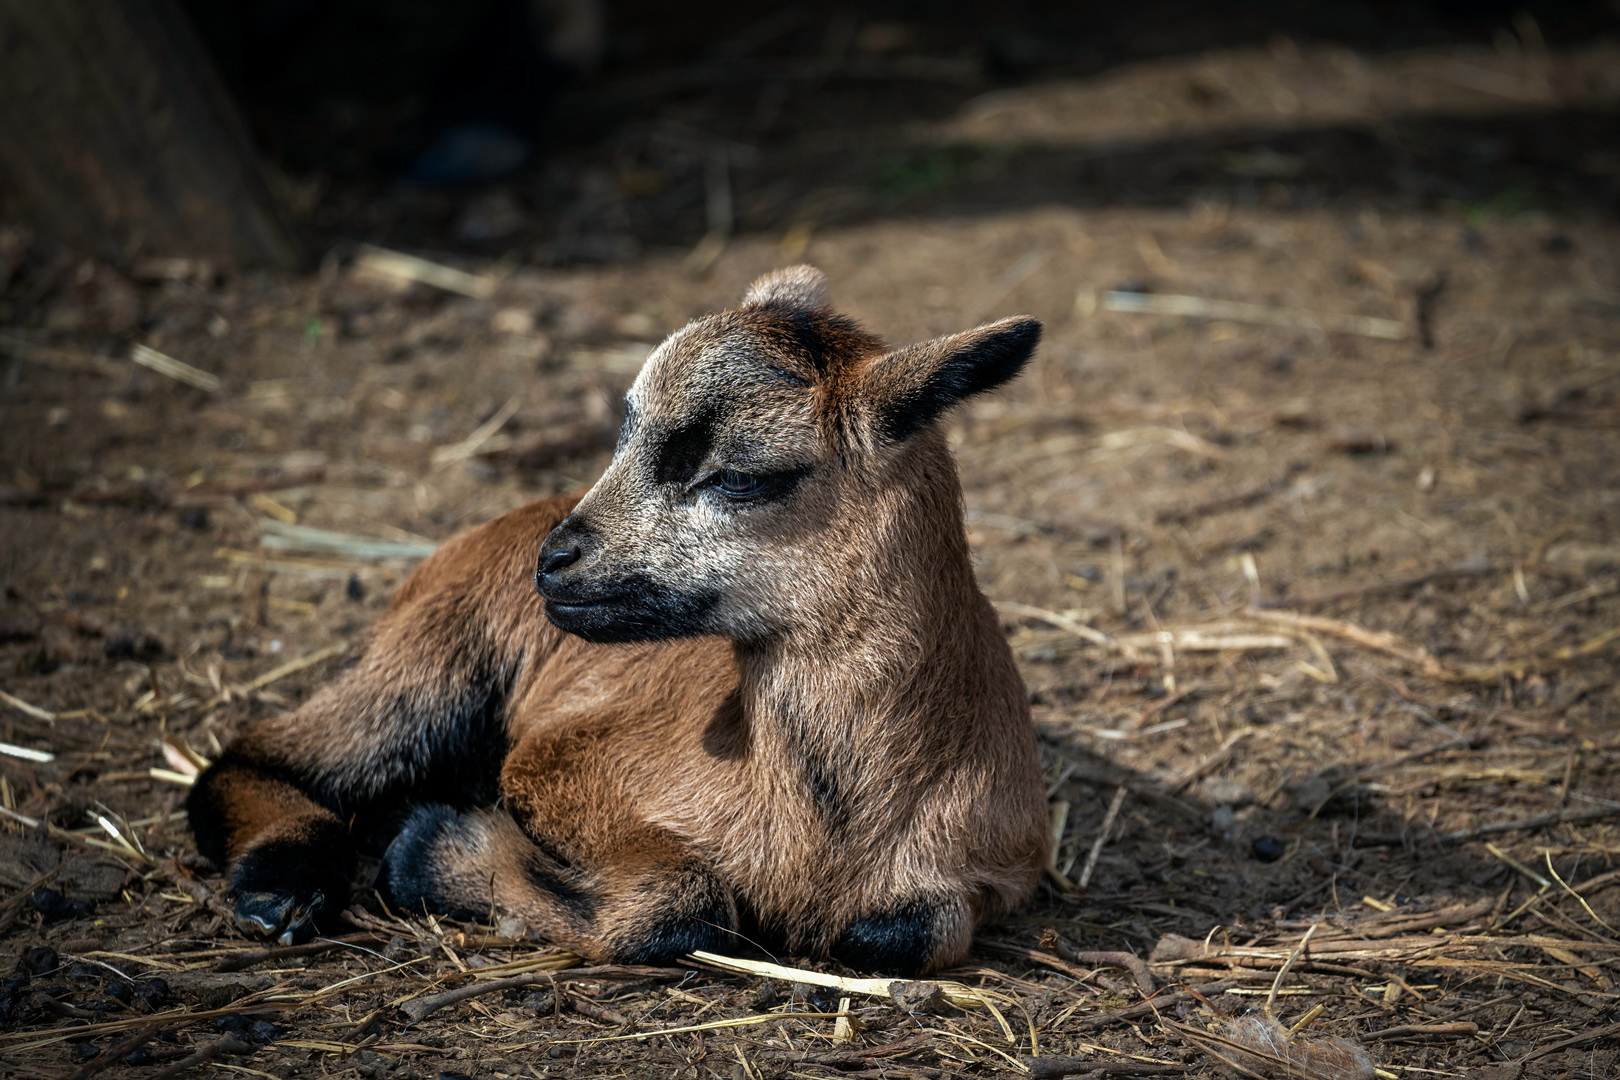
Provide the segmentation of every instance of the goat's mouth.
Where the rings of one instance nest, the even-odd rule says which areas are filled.
[[[719,599],[711,594],[685,596],[645,585],[633,588],[591,595],[568,592],[544,598],[547,619],[559,629],[593,642],[625,642],[658,640],[689,636],[705,632],[703,618]]]

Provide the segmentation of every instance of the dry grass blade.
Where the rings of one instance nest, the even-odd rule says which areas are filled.
[[[1265,1008],[1268,1016],[1274,1015],[1275,1001],[1283,980],[1295,963],[1307,948],[1311,939],[1320,927],[1320,923],[1315,923],[1308,928],[1302,937],[1299,944],[1280,968],[1274,980],[1266,1001]]]
[[[252,552],[222,547],[215,550],[215,557],[226,560],[240,568],[271,573],[284,573],[320,579],[346,580],[357,570],[356,563],[296,557],[271,558]]]
[[[842,1014],[835,1012],[790,1012],[747,1015],[723,1019],[700,1024],[668,1028],[651,1031],[575,1039],[555,1040],[555,1045],[589,1044],[632,1040],[636,1041],[665,1036],[754,1025],[779,1021],[786,1019],[836,1019]]]
[[[729,957],[702,951],[695,951],[686,958],[706,967],[840,990],[848,993],[887,998],[893,997],[895,988],[907,986],[912,980],[884,978],[852,978],[765,962]],[[957,982],[928,980],[927,985],[937,985],[941,993],[950,1004],[959,1007],[982,1007],[1001,995],[978,990]]]
[[[36,706],[0,689],[0,701],[6,704],[30,717],[53,724],[57,717],[55,713]]]
[[[1245,616],[1254,620],[1282,625],[1346,640],[1363,647],[1399,658],[1429,677],[1449,681],[1454,680],[1456,675],[1425,649],[1406,642],[1396,635],[1382,631],[1373,631],[1342,620],[1327,617],[1273,610],[1251,609]]]
[[[287,662],[251,680],[240,688],[241,692],[251,693],[262,689],[288,676],[340,655],[348,649],[349,645],[347,641],[338,641],[315,652]],[[206,703],[203,708],[213,708],[225,702],[228,698],[229,694],[220,694]]]
[[[365,244],[356,260],[357,267],[372,274],[404,283],[421,283],[474,298],[486,298],[493,294],[498,283],[496,278],[488,275],[476,275],[416,256]]]
[[[1301,328],[1316,328],[1390,340],[1402,340],[1409,336],[1409,329],[1404,323],[1389,319],[1278,308],[1255,304],[1180,295],[1109,291],[1103,297],[1103,308],[1112,311],[1216,319]]]
[[[468,437],[458,442],[436,448],[431,455],[431,464],[438,466],[464,460],[477,454],[500,430],[517,411],[521,404],[521,398],[513,397],[492,417],[473,431]]]
[[[219,377],[143,345],[136,345],[131,352],[131,359],[139,364],[175,380],[205,391],[217,391],[222,385]]]
[[[50,752],[32,749],[5,742],[0,742],[0,755],[7,756],[35,763],[48,763],[54,760],[56,755]]]
[[[1037,619],[1058,627],[1084,640],[1103,648],[1112,649],[1123,647],[1106,634],[1093,628],[1066,614],[1016,602],[1004,601],[995,601],[993,606],[999,611],[1012,616]]]
[[[258,523],[263,534],[260,539],[261,545],[272,548],[330,553],[361,559],[410,558],[425,558],[437,550],[438,545],[431,542],[397,541],[383,540],[308,526],[291,524],[271,518],[260,518]]]
[[[614,965],[564,970],[579,962],[579,957],[570,953],[559,953],[544,958],[545,968],[507,978],[478,981],[440,993],[407,999],[398,1003],[398,1009],[411,1019],[418,1022],[451,1005],[476,997],[537,984],[555,986],[558,982],[568,980],[667,978],[680,979],[688,974],[687,970],[627,965]],[[477,972],[482,976],[486,969]]]

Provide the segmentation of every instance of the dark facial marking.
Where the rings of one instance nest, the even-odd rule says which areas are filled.
[[[654,478],[659,483],[689,484],[696,476],[698,470],[710,452],[714,437],[714,420],[711,414],[703,413],[669,432],[656,445],[654,456]]]
[[[770,316],[773,324],[768,331],[791,352],[801,357],[812,372],[825,376],[836,357],[846,354],[851,348],[875,344],[875,340],[865,333],[849,318],[823,311],[810,311],[780,302],[771,302],[759,306],[757,310]],[[809,380],[798,374],[773,367],[774,373],[800,385],[809,385]]]

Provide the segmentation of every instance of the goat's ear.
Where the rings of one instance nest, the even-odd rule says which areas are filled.
[[[748,290],[743,299],[744,306],[774,304],[796,309],[815,310],[827,307],[826,275],[812,266],[802,264],[774,271],[758,279]]]
[[[1042,323],[1029,317],[1012,317],[967,331],[900,348],[875,360],[860,376],[860,392],[876,413],[882,435],[893,442],[903,441],[964,398],[995,388],[1016,376],[1031,357],[1041,337]]]

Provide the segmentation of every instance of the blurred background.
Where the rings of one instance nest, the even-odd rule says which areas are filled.
[[[610,261],[697,242],[704,234],[812,228],[901,215],[981,213],[1040,204],[1183,206],[1209,200],[1286,209],[1325,205],[1612,210],[1616,196],[1613,59],[1602,47],[1620,19],[1611,0],[1473,0],[1106,4],[1066,3],[705,4],[695,11],[635,0],[242,0],[131,0],[108,11],[84,2],[8,7],[0,214],[103,255],[211,255],[240,264],[309,265],[338,243],[357,240],[558,265]]]
[[[177,813],[188,779],[243,723],[293,706],[324,681],[420,557],[455,532],[537,497],[588,486],[610,457],[624,391],[657,341],[695,316],[734,304],[757,274],[803,260],[828,272],[834,305],[899,344],[1023,311],[1046,323],[1040,354],[1020,380],[951,416],[976,564],[1030,686],[1059,844],[1049,883],[1029,913],[989,932],[966,977],[1018,996],[1041,1027],[1046,1052],[1180,1053],[1195,1077],[1218,1070],[1191,1028],[1117,1025],[1099,1012],[1136,999],[1130,986],[1039,966],[1066,941],[1160,959],[1170,981],[1196,942],[1251,941],[1255,951],[1204,973],[1236,986],[1218,1007],[1233,1016],[1263,997],[1309,926],[1356,937],[1340,964],[1301,959],[1277,1011],[1367,1045],[1381,1062],[1431,1075],[1620,1076],[1612,1008],[1620,873],[1620,8],[1614,0],[1192,3],[652,3],[645,0],[0,1],[0,818],[0,956],[41,948],[198,968],[239,947]],[[253,1059],[259,1072],[291,1077],[352,1052],[330,1011],[350,1006],[398,1043],[366,1076],[553,1069],[502,1047],[547,1045],[569,1074],[739,1075],[773,1052],[753,1027],[667,1046],[551,1044],[601,1027],[557,998],[400,1029],[381,1005],[415,992],[372,950],[300,958],[308,986],[354,987],[274,1019],[297,1035]],[[613,999],[631,1025],[748,1015],[766,997],[706,976],[695,997],[643,983]],[[24,977],[0,994],[0,1023],[40,1037],[18,1075],[65,1075],[64,1012],[35,1001]],[[1002,1030],[977,1013],[960,1021],[979,1043],[926,1041],[902,1056],[933,1076],[997,1063]],[[436,971],[474,940],[395,920],[371,946]],[[102,964],[51,1000],[87,1010],[113,982]],[[182,1005],[213,1007],[217,992],[168,973]],[[880,1003],[861,1013],[873,1041],[906,1016]]]

